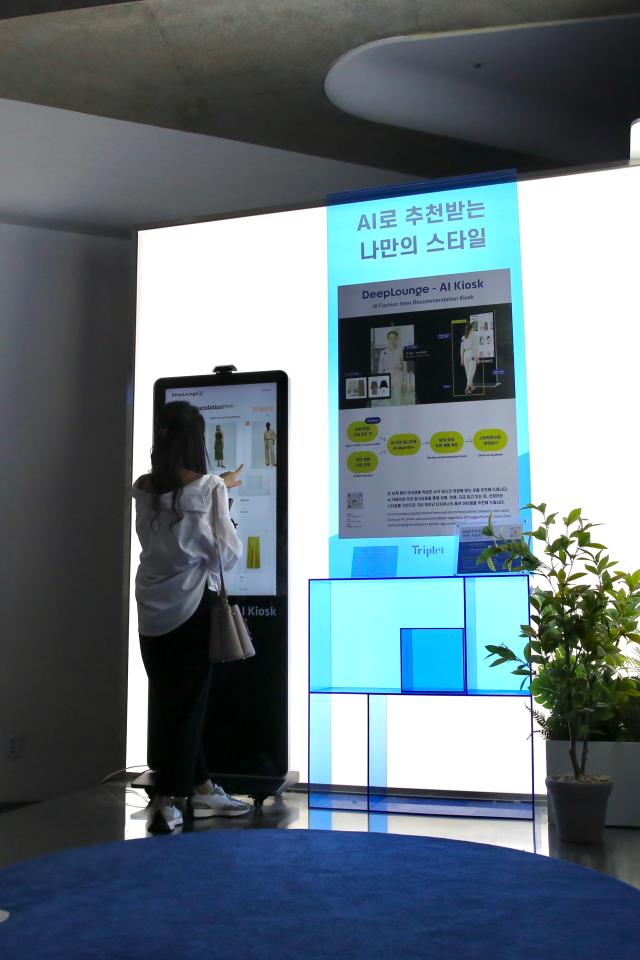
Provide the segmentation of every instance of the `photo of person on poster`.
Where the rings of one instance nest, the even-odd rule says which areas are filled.
[[[476,388],[474,380],[479,359],[479,352],[478,337],[474,324],[468,322],[465,326],[463,335],[460,342],[460,363],[465,369],[467,384],[466,382],[465,394],[470,394],[474,392]]]
[[[400,327],[384,328],[372,328],[371,333],[371,374],[384,375],[389,379],[389,392],[386,399],[379,402],[389,406],[415,404],[415,386],[413,373],[404,357],[404,348],[412,343],[414,334],[413,325],[404,325]]]

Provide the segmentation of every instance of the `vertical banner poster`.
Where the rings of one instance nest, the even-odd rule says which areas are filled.
[[[455,572],[459,529],[494,518],[501,523],[521,520],[520,506],[530,499],[520,255],[516,182],[510,173],[490,178],[468,178],[419,185],[381,195],[368,192],[332,197],[328,209],[331,490],[330,576],[335,577],[392,577],[449,575]]]

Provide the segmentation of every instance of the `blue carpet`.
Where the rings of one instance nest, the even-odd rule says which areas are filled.
[[[551,960],[636,960],[640,955],[640,892],[615,880],[571,864],[511,850],[470,843],[390,835],[304,831],[255,830],[194,833],[106,844],[52,855],[0,871],[0,907],[10,910],[10,919],[0,925],[0,956],[5,960],[74,960],[150,958],[159,960],[294,960],[431,958],[438,960],[514,960],[536,956]]]

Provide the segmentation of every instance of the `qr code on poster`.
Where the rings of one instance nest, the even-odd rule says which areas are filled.
[[[347,493],[347,510],[358,509],[363,509],[363,492],[354,492],[352,493]]]

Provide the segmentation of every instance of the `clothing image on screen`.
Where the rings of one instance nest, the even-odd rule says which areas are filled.
[[[224,433],[219,425],[216,425],[214,435],[214,457],[216,461],[216,465],[220,467],[224,467],[223,458],[224,460]]]
[[[235,419],[218,417],[209,421],[206,426],[206,441],[207,451],[212,472],[221,472],[226,469],[235,469],[238,465],[237,456],[238,448],[237,435],[238,425]]]
[[[387,399],[390,395],[390,390],[389,385],[390,381],[388,377],[382,376],[373,376],[368,378],[369,397],[372,399]]]
[[[365,399],[367,395],[366,381],[364,377],[353,377],[346,380],[345,394],[347,400],[356,400]]]
[[[247,569],[259,569],[261,565],[260,560],[260,538],[257,536],[249,536],[247,542]]]
[[[275,488],[273,483],[271,482],[270,477],[265,471],[261,461],[259,470],[253,469],[247,472],[243,481],[243,492],[249,496],[271,496]]]
[[[277,461],[277,440],[278,432],[274,410],[260,419],[252,419],[249,423],[250,428],[251,456],[250,463],[251,469],[264,474],[266,468],[275,468]]]
[[[267,421],[264,433],[264,443],[265,465],[268,466],[276,466],[276,455],[275,446],[277,437],[276,433],[272,428],[270,422]]]

